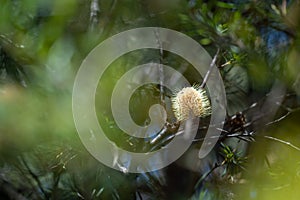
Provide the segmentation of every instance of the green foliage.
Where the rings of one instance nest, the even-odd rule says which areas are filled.
[[[300,88],[299,63],[300,54],[299,43],[300,28],[299,7],[296,1],[261,1],[180,0],[170,1],[97,0],[99,8],[95,15],[91,16],[91,0],[69,0],[65,1],[35,0],[0,0],[0,199],[168,199],[172,197],[180,199],[296,199],[300,196],[297,188],[299,184],[299,153],[297,149],[299,138],[298,113]],[[185,166],[180,166],[179,162],[166,169],[144,174],[129,174],[118,172],[100,164],[85,150],[78,137],[73,123],[71,105],[72,86],[76,72],[82,61],[92,48],[108,37],[124,30],[145,26],[159,26],[174,29],[190,36],[202,45],[213,56],[220,49],[216,64],[223,78],[227,95],[227,120],[241,112],[245,117],[245,124],[240,124],[236,127],[225,127],[219,142],[213,152],[205,160],[191,159],[192,151],[188,151],[181,160],[189,160]],[[173,138],[179,125],[174,123],[172,109],[168,108],[168,130],[160,135],[156,143],[129,136],[118,128],[113,118],[110,107],[110,101],[112,90],[120,77],[134,66],[150,62],[160,62],[171,66],[180,71],[193,84],[200,84],[202,79],[188,62],[168,52],[161,54],[157,50],[146,50],[129,53],[116,60],[105,72],[105,76],[99,83],[95,99],[98,119],[110,139],[122,148],[132,151],[146,151],[161,148]],[[149,123],[148,110],[153,103],[161,103],[159,85],[144,85],[135,92],[130,101],[130,112],[134,121],[141,126]],[[274,99],[275,104],[281,104],[275,118],[268,119],[268,109],[262,113],[260,109],[267,98],[276,81],[286,85],[287,91],[283,102],[278,102],[279,96]],[[209,119],[202,119],[194,147],[199,149],[201,138],[209,123]],[[165,90],[164,96],[168,105],[173,91]],[[257,125],[259,121],[270,120],[261,126]],[[256,142],[247,140],[251,136]],[[227,121],[223,124],[234,126]]]
[[[242,156],[242,152],[237,152],[237,150],[236,149],[232,149],[228,146],[222,143],[221,142],[221,146],[222,148],[220,153],[224,160],[223,161],[221,164],[221,165],[225,165],[225,169],[223,173],[223,174],[227,174],[231,176],[233,176],[237,174],[242,170],[240,169],[244,169],[243,165],[245,164],[246,160],[246,158]]]

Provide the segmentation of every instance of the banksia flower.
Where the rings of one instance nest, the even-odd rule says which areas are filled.
[[[204,89],[198,88],[195,86],[193,87],[186,87],[184,88],[172,97],[172,106],[174,114],[178,121],[181,121],[186,120],[192,117],[204,117],[210,114],[211,114],[211,107],[208,98]]]

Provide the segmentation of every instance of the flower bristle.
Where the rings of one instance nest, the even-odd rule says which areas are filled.
[[[174,95],[172,99],[172,105],[173,111],[175,116],[178,121],[183,121],[188,119],[192,117],[203,117],[207,116],[211,114],[211,108],[210,103],[205,90],[201,88],[197,85],[193,85],[192,87],[186,87],[181,90]]]

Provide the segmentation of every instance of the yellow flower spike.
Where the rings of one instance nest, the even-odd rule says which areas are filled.
[[[178,121],[183,121],[188,119],[191,117],[203,117],[207,116],[211,114],[211,108],[210,103],[206,94],[205,90],[196,86],[192,86],[194,87],[186,87],[184,88],[172,97],[172,106],[174,114]]]

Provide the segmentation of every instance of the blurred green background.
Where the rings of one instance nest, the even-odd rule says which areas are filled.
[[[298,0],[225,0],[221,1],[187,0],[46,0],[0,0],[0,199],[209,199],[252,199],[263,200],[300,199],[300,139],[299,114],[300,76],[299,70],[300,60],[300,15],[300,4]],[[200,146],[209,119],[201,119],[198,137],[186,154],[176,162],[164,169],[149,173],[137,174],[129,174],[113,170],[101,164],[88,153],[78,137],[72,117],[72,88],[76,73],[86,55],[103,40],[122,31],[145,26],[165,27],[179,31],[193,38],[207,50],[212,57],[220,50],[216,64],[224,80],[227,98],[227,108],[228,117],[225,122],[224,130],[217,147],[203,160],[194,156]],[[170,131],[154,146],[145,141],[130,137],[120,131],[113,119],[110,109],[110,96],[116,82],[123,74],[134,66],[150,62],[161,62],[177,69],[193,84],[199,84],[203,81],[190,64],[177,56],[167,52],[162,55],[157,50],[143,50],[126,54],[111,64],[98,86],[96,97],[96,106],[99,122],[107,132],[107,136],[119,146],[133,150],[154,149],[163,146],[174,132]],[[161,103],[159,85],[147,85],[137,90],[131,100],[130,111],[133,119],[140,125],[149,123],[148,113],[149,107],[155,103]],[[166,103],[170,103],[170,97],[174,91],[165,91]],[[269,94],[279,88],[284,88],[282,93]],[[246,119],[237,121],[239,112]],[[172,118],[172,111],[168,109],[168,118]],[[271,115],[274,105],[278,106]],[[103,103],[97,103],[100,98]]]

